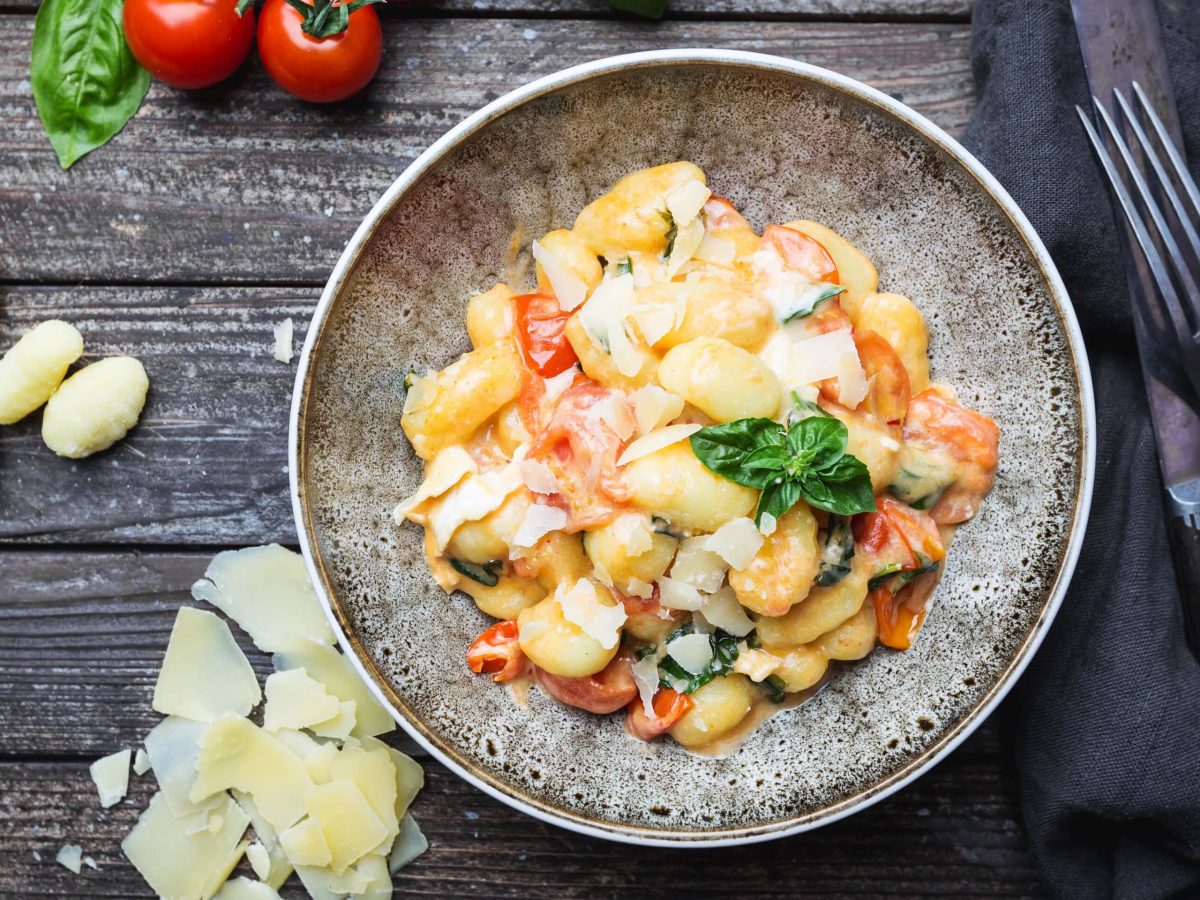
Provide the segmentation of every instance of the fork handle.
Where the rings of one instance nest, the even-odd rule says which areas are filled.
[[[1168,532],[1182,607],[1186,639],[1193,656],[1200,662],[1200,525],[1195,516],[1182,516],[1170,511],[1168,522]]]

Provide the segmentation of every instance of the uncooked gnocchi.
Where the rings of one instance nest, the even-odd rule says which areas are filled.
[[[412,386],[399,422],[426,466],[425,484],[395,512],[424,528],[429,568],[439,586],[468,593],[481,613],[499,619],[470,646],[469,668],[504,682],[531,676],[552,699],[600,714],[625,708],[627,733],[646,741],[666,734],[687,749],[722,753],[791,696],[818,686],[843,661],[863,658],[879,643],[907,650],[926,617],[950,533],[939,529],[971,517],[991,485],[998,431],[990,419],[956,404],[947,390],[929,384],[926,328],[916,305],[898,294],[879,293],[879,275],[866,255],[826,225],[802,219],[757,232],[727,199],[714,195],[698,166],[680,161],[630,174],[581,210],[570,229],[552,230],[530,246],[536,283],[497,285],[467,301],[466,325],[474,350]]]
[[[40,324],[28,332],[0,358],[0,424],[15,423],[47,402],[63,380],[69,366],[79,358],[84,350],[81,334],[71,324],[58,320],[50,320]]]
[[[149,382],[143,366],[137,359],[130,357],[114,357],[101,360],[80,370],[64,381],[46,405],[42,426],[42,437],[47,446],[61,457],[82,458],[106,449],[119,440],[136,424],[145,403]]]

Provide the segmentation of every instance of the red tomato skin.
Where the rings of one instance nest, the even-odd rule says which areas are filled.
[[[512,680],[523,674],[527,668],[527,660],[519,645],[519,630],[516,620],[506,620],[495,624],[483,632],[471,645],[466,656],[468,667],[477,674],[492,674],[494,682],[501,683]]]
[[[123,23],[126,42],[137,61],[157,79],[177,88],[196,89],[211,86],[229,77],[244,61],[254,40],[255,18],[251,8],[240,18],[236,12],[236,0],[124,0]]]
[[[347,98],[364,88],[376,74],[382,54],[382,33],[378,15],[372,6],[361,7],[350,14],[348,28],[341,33],[325,38],[314,38],[302,32],[302,15],[283,0],[267,0],[260,12],[258,26],[258,49],[265,68],[278,85],[296,97],[313,103],[331,103]]]
[[[551,378],[565,371],[577,362],[578,358],[565,335],[565,327],[572,314],[561,309],[557,299],[552,294],[532,293],[513,297],[514,316],[519,348],[527,368],[546,378]]]

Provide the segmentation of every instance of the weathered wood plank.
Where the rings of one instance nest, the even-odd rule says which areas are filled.
[[[40,438],[40,412],[0,432],[0,541],[240,544],[296,540],[287,489],[286,423],[295,368],[272,357],[273,326],[290,315],[295,320],[298,350],[318,289],[0,288],[0,349],[10,346],[20,334],[42,320],[57,317],[72,321],[83,332],[87,356],[130,354],[142,359],[152,383],[142,421],[123,443],[88,460],[72,461],[56,457]]]
[[[131,798],[109,811],[99,810],[85,766],[94,757],[136,744],[159,719],[148,704],[176,608],[187,599],[187,588],[207,564],[208,554],[9,552],[0,554],[0,641],[7,650],[0,660],[0,732],[7,763],[0,762],[0,894],[73,891],[101,897],[145,893],[116,847],[152,791],[151,779],[136,779]],[[1028,893],[1033,887],[1017,820],[1010,767],[995,731],[988,727],[938,768],[906,791],[846,823],[779,844],[768,853],[749,849],[703,854],[632,850],[573,836],[517,814],[462,783],[431,761],[426,765],[429,784],[415,810],[435,849],[397,884],[400,895],[492,895],[510,893],[526,897],[607,897],[647,884],[671,884],[675,889],[703,894],[715,886],[736,884],[741,893],[754,896],[893,894],[1015,895]],[[64,842],[80,843],[102,868],[76,879],[51,861]],[[269,661],[237,634],[259,672],[269,671]],[[411,752],[411,742],[393,739]]]
[[[730,18],[798,20],[812,19],[877,20],[967,20],[970,15],[970,0],[669,0],[667,18],[694,18],[707,19]],[[387,17],[410,17],[420,15],[471,16],[517,15],[530,17],[591,18],[619,17],[604,0],[420,0],[401,4],[393,4],[380,10]],[[7,9],[32,11],[37,8],[39,0],[9,0],[2,5]]]
[[[742,896],[759,898],[826,897],[1031,896],[1038,890],[1029,865],[1006,765],[974,760],[960,753],[905,791],[856,816],[823,829],[761,847],[693,851],[630,847],[578,836],[531,819],[487,797],[435,764],[426,766],[427,785],[412,808],[432,848],[394,880],[397,897],[500,896],[555,900],[636,896],[642,898]],[[151,895],[118,846],[154,790],[153,777],[132,778],[130,796],[109,811],[100,810],[84,763],[0,764],[0,895],[65,894],[105,897]],[[53,861],[63,843],[77,843],[100,867],[75,876]],[[304,897],[293,880],[283,892],[286,897]]]
[[[974,104],[966,24],[879,24],[808,22],[666,22],[656,26],[624,20],[390,19],[386,25],[387,55],[378,77],[360,97],[328,109],[295,102],[273,87],[256,61],[225,86],[188,96],[155,84],[138,115],[112,143],[65,172],[60,171],[37,119],[26,72],[32,17],[0,15],[0,278],[13,282],[319,283],[324,280],[350,234],[375,199],[415,155],[468,113],[517,85],[572,64],[617,53],[665,47],[722,46],[792,56],[840,70],[900,97],[951,131],[961,131]]]

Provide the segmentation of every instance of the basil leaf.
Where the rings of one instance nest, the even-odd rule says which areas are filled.
[[[781,478],[762,487],[755,513],[755,525],[761,525],[762,516],[768,514],[778,520],[792,508],[802,495],[801,485],[793,479]]]
[[[31,51],[30,80],[39,115],[62,168],[66,169],[87,153],[109,141],[137,111],[149,87],[150,74],[136,62],[125,41],[122,23],[123,0],[44,0],[37,13]]]
[[[608,0],[609,6],[616,10],[630,12],[646,18],[661,19],[667,7],[667,0]]]
[[[802,465],[811,470],[820,471],[835,463],[844,456],[848,440],[848,431],[844,423],[832,417],[822,416],[813,416],[801,420],[793,424],[787,432],[787,443]]]
[[[779,424],[769,419],[761,418],[747,418],[724,424],[706,427],[692,435],[689,440],[693,452],[700,461],[713,472],[737,483],[752,487],[761,487],[770,474],[759,470],[745,470],[743,464],[747,457],[762,446],[784,446],[783,430]]]
[[[827,504],[819,507],[832,513],[849,516],[858,513],[877,510],[870,474],[865,464],[852,455],[844,455],[832,465],[815,473],[815,478],[820,479],[826,487],[831,498]]]
[[[789,457],[787,451],[781,447],[772,445],[755,449],[743,459],[742,464],[743,469],[760,469],[779,470],[785,465]]]
[[[817,288],[816,286],[781,318],[784,324],[791,321],[804,318],[812,314],[820,303],[847,290],[846,287],[831,284]]]

